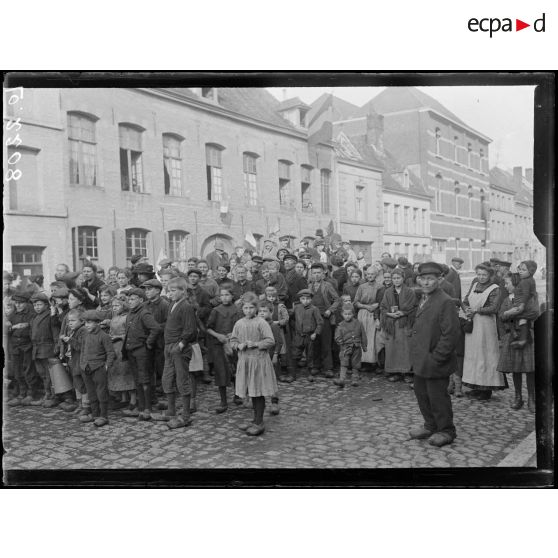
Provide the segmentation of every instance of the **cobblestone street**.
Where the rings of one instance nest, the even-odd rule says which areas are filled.
[[[453,444],[439,449],[429,446],[426,441],[408,440],[408,428],[422,422],[412,390],[404,383],[391,384],[381,377],[365,373],[361,385],[341,390],[323,377],[311,385],[304,377],[289,385],[281,385],[281,412],[279,416],[269,416],[266,409],[266,432],[262,437],[249,438],[236,427],[251,417],[251,409],[231,406],[226,414],[215,415],[212,410],[219,400],[214,387],[202,387],[193,424],[190,428],[171,431],[163,423],[143,422],[123,417],[120,411],[112,411],[109,426],[99,429],[90,424],[81,424],[74,416],[57,409],[51,410],[35,407],[4,408],[4,469],[187,468],[400,468],[497,466],[535,429],[535,417],[526,410],[514,411],[509,410],[513,389],[495,393],[490,401],[471,401],[466,398],[453,399],[458,436]]]

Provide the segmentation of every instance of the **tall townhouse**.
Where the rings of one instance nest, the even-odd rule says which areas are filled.
[[[106,266],[127,265],[132,254],[142,254],[155,261],[162,252],[174,259],[183,259],[193,254],[204,255],[213,249],[214,240],[221,239],[229,252],[250,233],[259,244],[269,234],[288,234],[295,240],[325,226],[335,217],[333,204],[326,206],[322,201],[336,198],[332,164],[309,149],[304,106],[284,106],[265,90],[253,88],[123,89],[25,89],[20,115],[22,144],[8,148],[7,155],[22,154],[8,159],[10,169],[23,171],[19,180],[11,180],[5,194],[4,266],[27,275],[37,273],[52,277],[56,263],[65,262],[76,268],[84,257]]]
[[[421,179],[431,197],[430,210],[430,231],[432,239],[432,259],[448,263],[455,254],[464,259],[464,269],[470,269],[477,263],[486,259],[490,254],[490,242],[488,234],[488,213],[487,209],[489,188],[488,147],[491,139],[473,129],[430,96],[412,87],[389,87],[359,109],[353,117],[364,116],[372,110],[384,116],[384,147],[411,172]]]
[[[499,167],[495,167],[490,170],[490,238],[491,256],[511,262],[513,257],[514,251],[516,233],[515,196],[517,192],[512,175]]]
[[[370,227],[380,223],[382,233],[379,244],[373,243],[373,259],[377,259],[384,252],[389,252],[393,257],[404,256],[411,261],[423,261],[430,256],[430,204],[431,196],[426,190],[419,176],[407,165],[396,159],[386,147],[384,141],[384,117],[373,111],[358,116],[359,108],[331,95],[324,95],[315,101],[309,114],[312,127],[332,121],[337,145],[337,151],[344,154],[344,159],[364,160],[377,172],[381,172],[381,197],[377,196],[374,209],[369,220]],[[344,192],[341,181],[339,181],[339,191]],[[352,202],[350,195],[345,195],[351,206]],[[374,231],[370,230],[365,233],[371,235]]]

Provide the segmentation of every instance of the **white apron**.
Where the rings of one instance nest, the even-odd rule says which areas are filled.
[[[494,387],[505,386],[504,375],[497,371],[499,356],[499,347],[496,320],[496,315],[490,315],[474,314],[473,319],[473,332],[465,334],[465,345],[463,371],[463,382],[483,386],[490,386]],[[468,296],[469,304],[472,310],[479,310],[486,302],[490,293],[499,287],[494,284],[481,293],[470,292]]]

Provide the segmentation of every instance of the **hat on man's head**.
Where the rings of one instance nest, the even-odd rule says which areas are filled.
[[[191,268],[193,269],[188,270],[186,274],[187,276],[188,277],[193,274],[197,275],[200,279],[202,276],[202,274],[200,270],[196,268]]]
[[[290,237],[288,235],[284,235],[280,237],[279,236],[279,241],[283,241],[288,240],[286,241],[290,240]]]
[[[321,239],[319,239],[315,241],[314,246],[315,247],[321,246],[325,246],[325,241]]]
[[[317,229],[315,233],[315,236],[322,236],[323,238],[324,234],[324,233],[322,229]]]
[[[224,242],[221,240],[217,239],[214,243],[214,247],[215,249],[224,250],[225,246],[224,247]]]
[[[431,274],[438,276],[440,276],[443,272],[442,268],[440,264],[436,262],[426,262],[420,264],[418,270],[418,275],[420,276],[424,275]]]
[[[386,257],[387,258],[383,258],[380,262],[382,265],[386,265],[387,267],[391,267],[393,268],[397,266],[397,262],[395,259]]]
[[[138,263],[143,256],[138,254],[137,254],[130,256],[130,261],[132,265],[134,265]]]
[[[301,253],[300,256],[301,259],[312,259],[312,255],[308,252],[305,251]]]
[[[464,261],[462,258],[458,257],[453,257],[451,260],[451,262],[457,262],[463,265]]]
[[[140,263],[135,266],[134,271],[138,274],[151,275],[155,275],[153,265],[145,263]]]
[[[298,260],[297,256],[291,253],[287,253],[284,257],[284,261],[289,260],[293,260],[294,262],[298,262]]]
[[[489,260],[490,264],[494,265],[498,265],[499,264],[499,260],[496,258],[490,258]]]
[[[337,267],[341,267],[343,264],[343,258],[339,257],[341,256],[334,255],[332,256],[331,257],[331,264],[337,266]]]
[[[302,296],[308,296],[312,298],[314,296],[311,290],[309,289],[302,289],[297,293],[297,297],[299,298]]]
[[[82,315],[81,317],[83,321],[93,321],[100,322],[104,320],[103,315],[99,312],[95,310],[86,310]]]
[[[258,255],[254,255],[253,257],[252,255],[252,260],[250,261],[260,264],[262,264],[264,260],[263,259],[262,257]]]
[[[162,291],[162,283],[156,279],[151,279],[141,284],[140,288],[157,288]]]
[[[265,265],[266,262],[269,262],[276,261],[276,258],[270,256],[266,256],[262,258]]]
[[[326,268],[323,263],[318,262],[311,264],[311,269],[320,269],[324,271],[326,270]]]
[[[30,293],[23,291],[19,291],[19,290],[14,293],[11,297],[13,301],[24,302],[29,302],[31,296]]]
[[[61,280],[59,281],[55,281],[50,284],[51,296],[57,298],[63,298],[68,297],[69,292],[67,284]]]
[[[512,263],[510,262],[505,261],[501,260],[498,260],[498,263],[500,267],[505,267],[509,269],[510,268],[511,268]]]
[[[275,242],[274,240],[270,238],[266,238],[265,240],[264,238],[264,244],[269,243],[273,244],[274,246]]]
[[[173,261],[174,260],[168,259],[170,258],[166,258],[162,260],[158,264],[161,269],[163,269],[171,265]]]
[[[44,302],[48,304],[49,303],[49,299],[47,295],[42,292],[38,292],[34,294],[30,297],[31,302],[41,301]]]
[[[403,266],[407,266],[409,263],[407,258],[403,256],[399,257],[398,256],[397,262],[398,260],[398,264]]]
[[[141,288],[137,287],[130,289],[127,293],[129,297],[135,295],[139,297],[145,301],[146,297],[145,290]]]

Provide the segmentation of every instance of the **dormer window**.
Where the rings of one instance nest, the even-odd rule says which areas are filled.
[[[299,127],[307,127],[307,115],[310,109],[310,106],[304,103],[297,97],[286,100],[281,103],[278,110],[282,117],[289,121],[293,125]]]

